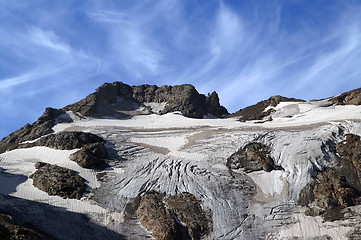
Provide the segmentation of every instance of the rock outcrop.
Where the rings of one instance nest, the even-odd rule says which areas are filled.
[[[349,161],[353,164],[355,168],[361,171],[361,145],[360,136],[352,134],[346,134],[346,140],[337,144],[337,152],[341,158],[343,158]]]
[[[156,102],[157,103],[166,103],[165,108],[159,113],[163,114],[175,111],[180,111],[185,116],[195,118],[201,118],[208,113],[218,117],[228,114],[227,110],[219,104],[218,94],[214,92],[207,97],[204,95],[198,93],[194,86],[188,84],[173,86],[164,86],[158,87],[154,85],[150,85],[130,86],[121,82],[115,82],[111,83],[106,83],[99,87],[94,93],[89,95],[84,99],[74,104],[65,107],[64,110],[70,110],[74,112],[78,112],[85,116],[97,116],[102,115],[102,110],[105,106],[114,105],[114,112],[118,112],[135,110],[136,106],[142,105],[144,103]],[[119,105],[117,103],[121,99],[129,104]],[[135,102],[135,107],[129,109],[130,104]]]
[[[89,144],[82,148],[78,151],[70,155],[70,160],[77,162],[79,166],[83,167],[84,168],[91,168],[101,163],[105,157],[106,157],[107,153],[106,149],[103,143],[95,143],[93,144]]]
[[[173,196],[171,196],[165,199],[165,202],[167,206],[174,214],[177,219],[186,225],[187,231],[190,239],[194,240],[201,239],[201,236],[211,231],[210,226],[210,224],[200,204],[199,200],[196,199],[195,196],[189,193],[183,193]]]
[[[4,152],[11,148],[15,148],[18,144],[25,141],[34,140],[40,137],[53,132],[52,128],[55,124],[57,118],[66,112],[62,110],[51,108],[46,108],[46,110],[42,116],[38,118],[38,120],[32,124],[28,124],[16,131],[12,133],[8,136],[2,139],[0,143],[0,153]],[[71,121],[69,120],[61,119],[64,121]]]
[[[273,96],[266,100],[261,101],[254,105],[241,109],[238,111],[230,115],[230,117],[240,117],[240,121],[259,120],[261,120],[268,116],[275,111],[275,110],[271,108],[267,111],[265,111],[267,107],[272,106],[270,107],[275,107],[281,102],[304,102],[304,100],[294,98],[290,98],[284,97],[277,95],[278,96]]]
[[[341,94],[331,98],[330,100],[333,104],[338,105],[361,105],[361,88],[360,88],[347,92]]]
[[[271,150],[270,147],[266,146],[262,143],[252,142],[240,149],[235,153],[230,156],[227,160],[227,167],[230,169],[243,169],[247,173],[255,171],[263,170],[267,172],[270,172],[274,170],[283,170],[283,168],[274,164],[274,161],[270,155]]]
[[[77,162],[79,166],[86,168],[90,168],[95,166],[102,162],[107,155],[107,151],[104,145],[105,141],[104,139],[96,135],[91,133],[72,131],[65,131],[49,135],[41,138],[35,142],[29,143],[21,144],[16,147],[21,148],[25,148],[37,146],[43,146],[52,148],[60,150],[70,150],[80,148],[80,150],[70,155],[70,160]]]
[[[347,207],[360,204],[361,190],[361,181],[360,183],[361,170],[360,166],[361,160],[361,147],[360,136],[352,134],[346,134],[346,140],[338,143],[336,146],[336,152],[339,157],[339,162],[338,166],[331,168],[327,168],[320,172],[318,172],[314,180],[309,183],[300,193],[299,203],[304,206],[307,206],[306,214],[313,216],[320,215],[324,217],[324,219],[330,221],[340,219],[342,218],[341,210]]]
[[[69,169],[46,163],[38,162],[35,166],[37,170],[32,175],[28,176],[33,179],[33,185],[41,190],[46,192],[50,195],[56,195],[61,197],[66,198],[80,199],[86,191],[87,187],[85,183],[86,180],[78,175],[78,172]]]
[[[105,143],[105,140],[95,134],[75,131],[64,131],[55,134],[51,134],[47,136],[43,137],[36,141],[31,143],[27,143],[19,145],[19,147],[24,148],[32,147],[37,146],[43,146],[55,149],[62,150],[70,150],[83,147],[90,144],[99,143]]]
[[[160,193],[156,192],[148,192],[143,195],[138,208],[136,212],[137,216],[141,223],[147,230],[152,232],[154,238],[158,240],[174,240],[178,239],[183,240],[190,239],[195,240],[199,239],[210,231],[210,223],[202,209],[198,200],[190,193],[185,193],[174,196],[167,197]]]
[[[51,240],[51,238],[30,228],[24,227],[19,225],[13,220],[11,216],[3,214],[0,213],[0,239],[5,240]]]
[[[315,216],[322,215],[326,221],[330,221],[337,220],[341,218],[339,213],[341,209],[346,207],[353,206],[358,200],[356,199],[360,196],[360,192],[352,186],[350,185],[345,176],[340,176],[334,168],[328,168],[323,171],[318,173],[314,181],[313,181],[301,191],[300,196],[300,204],[308,207],[306,211],[307,215]]]

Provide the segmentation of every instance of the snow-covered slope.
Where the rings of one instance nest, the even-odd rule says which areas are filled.
[[[212,230],[201,239],[329,239],[348,239],[356,235],[361,227],[360,205],[348,207],[348,215],[342,219],[331,222],[324,221],[321,216],[305,216],[305,208],[298,204],[300,192],[312,179],[318,171],[337,165],[337,158],[331,143],[341,142],[347,133],[361,135],[361,106],[337,106],[326,104],[324,100],[313,102],[280,102],[271,116],[273,121],[254,121],[240,122],[237,118],[217,119],[197,119],[187,118],[176,112],[159,115],[140,115],[125,119],[104,119],[84,117],[68,112],[73,121],[65,123],[57,123],[53,128],[54,132],[69,131],[79,131],[90,132],[100,136],[106,140],[109,153],[108,166],[104,169],[84,169],[69,159],[69,155],[77,150],[57,150],[39,146],[13,150],[0,154],[0,193],[6,195],[42,203],[72,212],[86,215],[93,223],[111,230],[128,239],[146,239],[152,236],[140,223],[130,206],[136,206],[137,197],[146,192],[156,191],[170,196],[186,192],[193,194],[200,202],[205,213],[211,220]],[[36,170],[34,164],[39,161],[53,164],[78,171],[80,176],[86,179],[89,192],[80,200],[50,196],[32,185],[33,180],[28,177]],[[233,154],[250,142],[259,142],[271,148],[270,154],[277,166],[281,166],[283,170],[246,172],[227,168],[227,159]],[[62,235],[57,228],[51,229],[39,223],[38,228],[57,239],[69,239],[67,235]],[[32,217],[33,224],[45,218],[45,213]],[[0,209],[11,206],[10,201],[0,201]],[[72,239],[83,239],[80,233]],[[101,239],[95,233],[92,239]],[[83,224],[79,222],[79,229]]]

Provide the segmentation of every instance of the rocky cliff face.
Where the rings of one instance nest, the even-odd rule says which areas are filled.
[[[38,120],[32,124],[27,124],[22,128],[12,133],[8,136],[2,139],[0,143],[0,153],[5,151],[10,148],[16,148],[19,143],[26,141],[34,140],[40,137],[53,132],[52,128],[55,124],[57,118],[65,113],[65,111],[52,108],[47,108],[42,116],[38,118]],[[71,121],[71,119],[65,118],[59,118],[60,122],[66,122]]]
[[[218,117],[228,114],[227,110],[222,106],[220,106],[218,96],[215,92],[207,96],[198,93],[194,86],[186,84],[175,86],[166,86],[159,87],[152,85],[129,86],[121,82],[115,82],[113,83],[106,83],[98,88],[95,93],[91,94],[84,99],[74,104],[68,106],[63,109],[67,111],[70,110],[74,112],[78,112],[85,116],[100,116],[106,114],[114,114],[116,112],[120,113],[123,112],[120,116],[126,116],[130,112],[135,110],[145,103],[166,103],[165,108],[159,112],[163,114],[176,111],[180,111],[185,117],[201,118],[208,113]],[[108,108],[112,105],[113,109]],[[108,111],[104,111],[107,107]]]

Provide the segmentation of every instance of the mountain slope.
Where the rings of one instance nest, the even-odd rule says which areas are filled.
[[[201,100],[196,104],[193,100],[194,87],[180,85],[179,89],[188,89],[185,100],[176,94],[178,87],[156,87],[147,85],[131,87],[121,83],[105,84],[85,99],[64,108],[53,118],[42,118],[30,126],[36,129],[44,122],[51,121],[37,131],[47,129],[40,139],[34,134],[15,133],[3,139],[3,147],[16,142],[0,155],[0,212],[26,219],[43,232],[56,239],[205,239],[357,239],[361,236],[360,165],[361,106],[332,104],[334,98],[309,102],[279,97],[264,101],[255,111],[254,115],[269,111],[269,115],[241,122],[238,115],[220,119],[186,118],[187,112],[199,117],[209,114],[220,116],[227,111],[211,109],[222,109],[215,94],[197,97]],[[80,200],[51,195],[35,187],[30,176],[35,173],[38,161],[60,167],[60,172],[76,171],[87,185],[86,191]],[[81,141],[80,132],[100,136],[98,141],[106,147],[107,153],[101,164],[91,168],[83,168],[69,156],[95,143]],[[42,207],[30,220],[25,211],[17,211],[11,207],[26,208],[34,205]],[[61,224],[66,230],[75,222],[73,236],[68,232],[61,234]],[[72,136],[69,147],[65,147],[64,136]],[[63,211],[59,220],[51,219],[59,213],[59,208]],[[153,114],[159,107],[163,106],[161,114]],[[128,114],[127,118],[122,115],[109,117],[109,114]],[[48,188],[55,187],[50,180]],[[150,108],[143,110],[141,104]],[[167,103],[160,106],[152,103]],[[353,93],[352,100],[358,97]],[[86,233],[87,227],[92,234]]]

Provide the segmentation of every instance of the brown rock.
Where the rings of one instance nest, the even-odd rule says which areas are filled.
[[[207,219],[206,215],[201,207],[200,203],[191,193],[184,193],[173,196],[167,197],[157,192],[150,192],[143,195],[136,213],[138,218],[143,226],[149,231],[153,232],[153,237],[158,240],[178,239],[185,240],[187,239],[198,240],[203,236],[210,232],[211,228],[211,222]]]
[[[210,232],[210,223],[201,207],[200,203],[195,197],[195,196],[189,193],[184,193],[173,196],[171,196],[165,199],[165,202],[167,206],[175,215],[180,221],[186,225],[188,232],[188,234],[192,240],[198,240],[204,235]]]
[[[283,168],[274,164],[274,160],[270,157],[270,148],[260,143],[253,142],[248,144],[230,156],[227,160],[227,164],[228,168],[233,169],[238,169],[243,168],[245,172],[249,172],[263,170],[269,172],[273,170],[283,170]]]
[[[49,135],[41,138],[33,143],[23,144],[19,146],[24,147],[43,146],[61,150],[70,150],[78,148],[81,148],[90,144],[99,143],[105,143],[105,140],[98,136],[94,134],[90,133],[73,131],[65,131]]]
[[[46,192],[50,195],[55,195],[60,196],[64,198],[71,198],[80,199],[86,191],[87,186],[85,183],[86,180],[78,175],[78,172],[65,168],[45,163],[37,162],[35,166],[37,170],[32,175],[28,176],[33,179],[33,185],[41,190]]]
[[[317,215],[327,216],[324,220],[332,220],[331,216],[339,216],[339,210],[346,207],[352,206],[355,204],[355,200],[360,196],[360,192],[356,189],[348,184],[347,179],[343,176],[339,176],[335,169],[328,168],[323,171],[318,173],[315,180],[306,186],[301,192],[299,200],[299,204],[310,207],[305,213],[312,216]],[[312,205],[316,205],[313,208]]]
[[[187,239],[185,234],[184,227],[176,221],[172,214],[165,206],[163,202],[163,196],[159,193],[153,192],[144,194],[141,200],[139,208],[136,212],[137,216],[141,223],[147,230],[152,232],[154,238],[158,240],[168,240]]]
[[[106,156],[107,153],[105,147],[103,143],[96,143],[94,144],[90,144],[84,147],[78,151],[70,155],[70,160],[77,162],[81,167],[86,168],[90,168],[101,163]]]
[[[337,144],[337,152],[340,156],[340,157],[352,162],[355,167],[360,171],[361,171],[361,145],[360,136],[352,134],[346,134],[346,140]]]
[[[267,110],[269,111],[264,112],[265,109],[270,106],[274,107],[278,105],[281,102],[304,102],[304,100],[284,97],[277,95],[278,96],[273,96],[266,100],[257,103],[257,104],[241,109],[233,114],[229,115],[229,117],[240,117],[239,121],[260,120],[261,120],[268,116],[276,110],[272,109]]]
[[[12,133],[8,136],[2,139],[0,143],[0,153],[4,152],[11,149],[16,148],[19,143],[26,141],[33,140],[45,135],[53,132],[52,128],[55,124],[55,120],[61,115],[66,113],[65,111],[57,109],[51,108],[46,108],[46,109],[43,115],[39,117],[37,121],[32,124],[28,124]]]
[[[97,116],[102,113],[102,109],[106,106],[116,103],[120,98],[129,103],[135,103],[139,104],[151,102],[157,102],[159,103],[166,102],[167,104],[161,113],[163,114],[176,111],[181,111],[184,116],[196,118],[201,118],[208,113],[218,117],[228,114],[227,110],[222,106],[220,106],[218,96],[215,92],[206,97],[205,95],[198,93],[194,86],[187,84],[172,86],[164,86],[158,87],[154,85],[150,85],[130,86],[120,82],[114,82],[112,83],[105,83],[97,89],[95,93],[91,94],[84,99],[74,104],[65,107],[64,110],[70,110],[74,112],[78,112],[86,116]],[[136,109],[125,109],[126,106],[114,105],[113,113],[118,113],[127,110],[127,111]]]
[[[360,88],[353,90],[339,95],[330,99],[331,102],[336,105],[361,105],[361,88]]]

